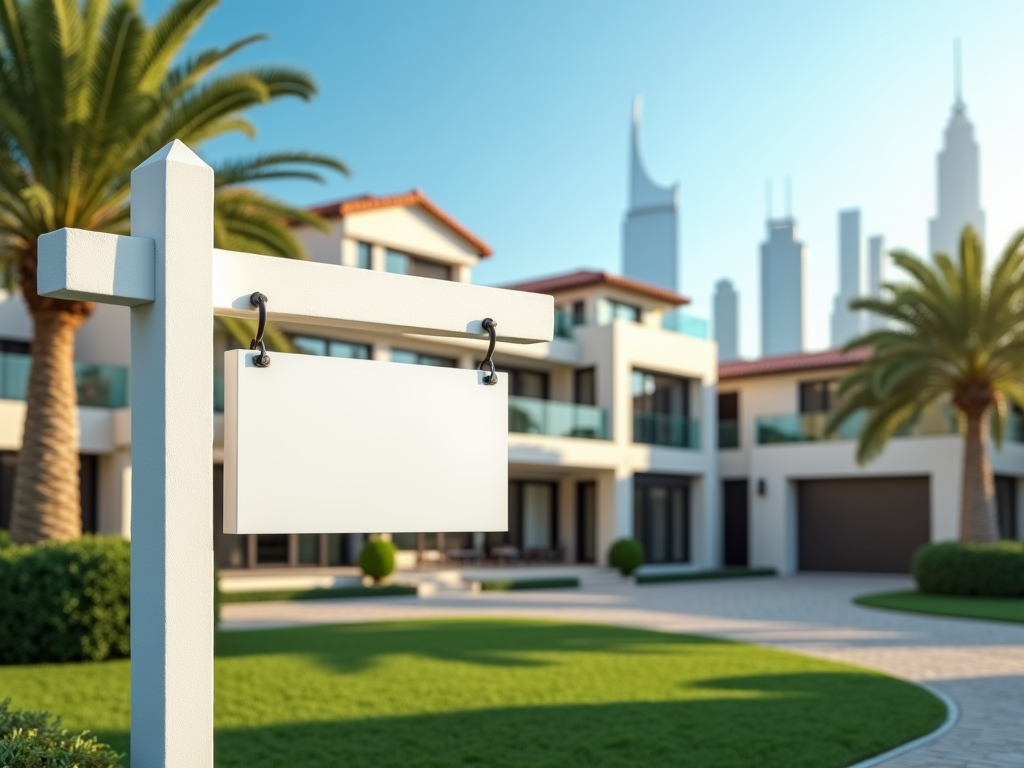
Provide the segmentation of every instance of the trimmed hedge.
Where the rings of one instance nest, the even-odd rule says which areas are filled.
[[[553,578],[512,579],[498,580],[486,580],[480,582],[481,591],[504,591],[561,588],[575,588],[580,586],[579,578],[574,577],[559,577]]]
[[[637,585],[673,582],[722,579],[776,576],[778,572],[773,568],[755,568],[738,567],[713,570],[684,572],[654,573],[641,574],[636,576]]]
[[[645,557],[645,552],[639,541],[629,538],[622,538],[613,543],[609,551],[609,564],[618,569],[624,575],[629,575],[644,563]]]
[[[86,536],[73,542],[8,547],[0,550],[0,664],[19,664],[97,660],[129,656],[130,545],[128,541],[115,537]]]
[[[119,756],[105,744],[100,743],[86,732],[72,734],[61,728],[59,717],[52,720],[48,712],[11,711],[9,699],[0,702],[0,766],[15,768],[120,768]]]
[[[359,565],[364,574],[373,577],[375,584],[379,582],[394,572],[396,563],[396,548],[392,542],[381,539],[369,539],[363,546],[359,555]]]
[[[1002,541],[988,544],[951,542],[925,545],[919,548],[914,557],[913,572],[919,591],[930,594],[993,597],[1024,597],[1024,541]]]
[[[392,596],[408,596],[417,594],[417,588],[413,586],[391,584],[379,586],[357,586],[267,591],[223,593],[220,599],[220,603],[229,603],[331,599],[339,599]]]

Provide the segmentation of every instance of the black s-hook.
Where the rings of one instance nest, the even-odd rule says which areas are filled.
[[[498,380],[494,363],[492,357],[494,351],[496,340],[496,333],[495,329],[497,324],[492,318],[485,318],[480,325],[489,333],[489,346],[484,360],[480,363],[479,370],[484,370],[485,365],[489,367],[490,371],[489,375],[484,377],[484,382],[489,385],[493,385],[497,384]]]
[[[259,350],[259,354],[254,359],[254,365],[258,367],[266,367],[270,365],[270,358],[266,351],[266,347],[263,339],[266,322],[266,304],[268,300],[265,295],[257,291],[250,296],[250,302],[253,307],[258,307],[259,313],[258,326],[256,336],[250,343],[250,350]]]

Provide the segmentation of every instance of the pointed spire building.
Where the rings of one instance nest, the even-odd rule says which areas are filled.
[[[629,206],[623,227],[623,275],[673,290],[678,290],[678,184],[663,188],[653,181],[644,168],[640,144],[641,100],[638,95],[634,100],[631,133],[630,164],[630,193]]]
[[[937,158],[937,213],[929,224],[929,253],[943,252],[955,257],[958,251],[960,234],[966,225],[972,225],[984,240],[985,216],[980,204],[980,170],[979,147],[974,137],[974,129],[966,115],[966,106],[962,97],[959,41],[955,42],[955,98],[951,116],[945,130],[944,145]]]

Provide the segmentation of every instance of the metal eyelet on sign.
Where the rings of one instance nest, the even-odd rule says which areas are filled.
[[[268,298],[263,294],[257,291],[250,296],[250,302],[252,306],[258,308],[259,312],[258,326],[256,336],[250,343],[250,350],[259,350],[259,354],[254,359],[254,365],[257,367],[268,367],[270,364],[270,358],[266,351],[266,346],[263,338],[266,324],[266,305]]]
[[[496,321],[490,318],[485,318],[480,325],[489,333],[489,346],[485,358],[480,364],[478,369],[483,371],[485,365],[489,366],[490,371],[488,375],[484,377],[484,383],[491,385],[497,384],[498,380],[495,365],[492,358],[496,341]]]

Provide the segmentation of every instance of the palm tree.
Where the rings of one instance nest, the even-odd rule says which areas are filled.
[[[1024,230],[1011,239],[989,276],[985,276],[982,243],[973,229],[967,226],[961,235],[958,261],[938,252],[931,265],[907,252],[893,252],[893,261],[911,276],[909,284],[885,284],[882,298],[861,298],[850,302],[850,308],[869,310],[886,318],[889,326],[853,340],[845,348],[871,347],[871,356],[839,384],[840,407],[829,420],[828,429],[833,432],[847,419],[862,410],[867,412],[857,448],[857,460],[862,464],[878,455],[896,431],[913,423],[928,405],[949,400],[958,414],[964,441],[960,511],[960,538],[965,541],[988,542],[998,539],[993,477],[989,455],[990,428],[997,445],[1002,443],[1009,403],[1024,407]]]
[[[232,132],[255,135],[245,111],[283,96],[310,100],[316,88],[308,74],[286,67],[251,68],[215,76],[213,71],[233,54],[264,38],[255,36],[181,60],[181,49],[219,0],[178,0],[152,25],[147,24],[134,0],[4,0],[0,5],[0,255],[8,281],[15,276],[35,326],[23,446],[19,454],[12,512],[12,537],[19,542],[75,538],[81,533],[75,422],[76,397],[73,358],[74,336],[93,310],[92,303],[40,297],[36,291],[36,241],[41,234],[66,226],[122,234],[129,230],[129,182],[132,169],[176,137],[196,149],[210,139]],[[347,170],[338,160],[310,153],[280,152],[215,167],[216,246],[300,258],[302,250],[287,228],[288,219],[324,226],[320,220],[243,185],[277,177],[319,179],[318,169]]]

